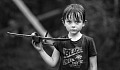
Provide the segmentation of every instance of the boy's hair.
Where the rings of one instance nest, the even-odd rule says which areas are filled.
[[[63,13],[62,20],[63,21],[67,19],[70,20],[72,17],[74,21],[75,20],[79,21],[81,19],[83,22],[84,24],[85,20],[85,10],[83,6],[79,4],[72,4],[68,5],[65,9]]]

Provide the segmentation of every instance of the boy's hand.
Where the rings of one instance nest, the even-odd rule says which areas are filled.
[[[35,43],[35,45],[39,44],[40,42],[40,38],[39,38],[35,36],[39,36],[39,34],[35,32],[34,32],[30,35],[34,36],[32,38],[33,41],[31,42]]]
[[[34,36],[32,38],[32,43],[35,48],[40,51],[41,50],[43,49],[42,44],[42,39],[41,39],[35,36],[38,36],[38,33],[34,32],[30,35]]]

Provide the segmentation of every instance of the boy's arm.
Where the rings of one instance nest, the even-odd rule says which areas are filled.
[[[55,67],[59,59],[60,54],[59,53],[59,52],[56,48],[52,47],[54,48],[52,55],[53,56],[49,56],[43,49],[40,51],[39,52],[44,61],[50,66],[53,67]]]
[[[88,70],[97,70],[97,56],[93,56],[89,58],[90,62],[90,69]]]
[[[32,45],[38,50],[41,56],[46,63],[52,67],[54,67],[57,63],[59,59],[59,55],[60,57],[59,52],[54,46],[51,46],[51,48],[55,50],[53,51],[52,56],[53,57],[50,56],[44,51],[42,41],[40,38],[36,38],[35,36],[39,35],[35,32],[34,32],[30,35],[33,35],[32,41]]]

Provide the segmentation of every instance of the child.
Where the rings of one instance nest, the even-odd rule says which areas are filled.
[[[97,70],[97,54],[95,46],[93,39],[94,38],[89,37],[85,35],[80,32],[83,26],[84,28],[85,24],[85,11],[82,5],[76,4],[71,4],[67,6],[63,13],[62,21],[68,32],[68,35],[62,37],[65,38],[69,38],[72,40],[66,41],[58,41],[53,43],[54,47],[53,45],[54,50],[53,51],[52,56],[49,56],[44,50],[42,46],[43,46],[40,41],[40,43],[36,45],[36,41],[35,43],[33,38],[33,45],[39,52],[41,56],[47,64],[51,66],[51,67],[55,67],[55,66],[60,58],[60,63],[59,70]],[[32,35],[35,35],[35,33],[32,33]]]

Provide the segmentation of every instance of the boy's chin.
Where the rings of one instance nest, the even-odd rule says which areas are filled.
[[[70,34],[75,35],[79,32],[70,32]]]

